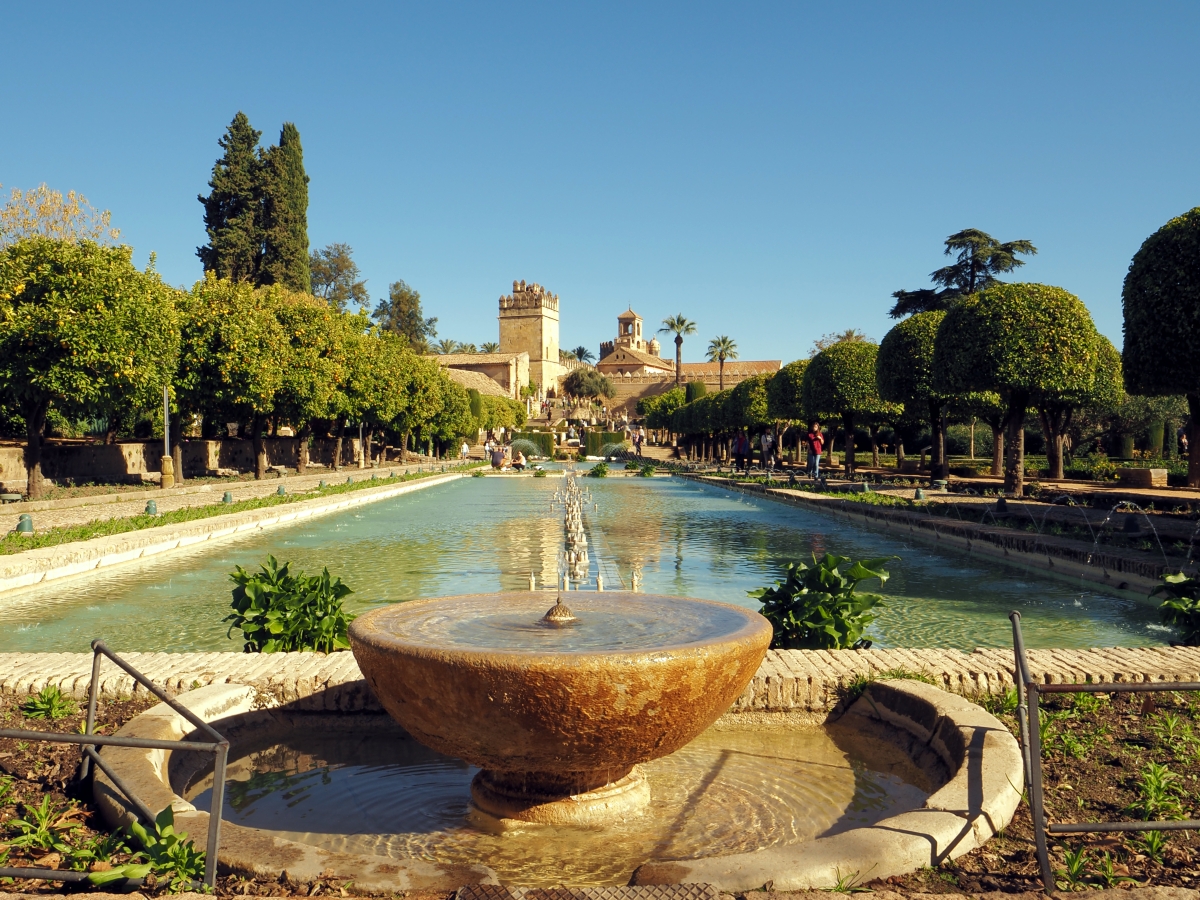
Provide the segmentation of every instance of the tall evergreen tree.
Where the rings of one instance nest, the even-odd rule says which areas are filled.
[[[218,278],[258,283],[262,261],[261,206],[262,162],[256,148],[262,133],[252,128],[246,115],[239,111],[218,143],[225,153],[214,165],[210,183],[211,195],[198,197],[205,209],[204,220],[209,239],[209,244],[196,250],[205,270],[215,272]]]
[[[311,289],[307,227],[308,177],[305,173],[299,131],[291,122],[283,124],[278,146],[268,148],[262,155],[263,195],[262,222],[263,256],[260,281],[264,284],[278,283],[292,290],[308,293]]]
[[[416,353],[427,353],[430,341],[437,336],[436,325],[438,321],[436,317],[424,318],[419,292],[402,280],[390,284],[388,299],[379,301],[372,315],[382,330],[403,334]]]
[[[889,315],[894,318],[931,311],[945,311],[961,300],[1000,282],[995,275],[1010,272],[1025,264],[1017,255],[1034,255],[1038,251],[1031,242],[1025,239],[1003,243],[999,242],[986,233],[976,229],[966,229],[948,237],[945,242],[945,255],[957,255],[957,262],[932,272],[930,278],[940,289],[899,290],[893,293],[896,302]]]

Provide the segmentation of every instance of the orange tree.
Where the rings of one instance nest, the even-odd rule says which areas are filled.
[[[852,474],[855,466],[854,430],[857,423],[877,422],[879,418],[900,410],[890,407],[879,397],[876,381],[876,361],[879,348],[873,343],[862,341],[840,341],[823,350],[811,359],[804,374],[802,389],[802,406],[814,416],[839,418],[845,433],[845,471]]]
[[[13,242],[0,252],[0,404],[20,413],[26,424],[25,466],[30,500],[43,495],[41,464],[48,412],[53,408],[69,416],[116,416],[128,408],[155,409],[175,368],[180,347],[174,291],[151,268],[141,272],[132,265],[130,247],[105,247],[91,241],[32,237]]]
[[[947,312],[938,332],[933,359],[933,384],[935,391],[950,396],[994,390],[1003,402],[1006,434],[1005,491],[1022,497],[1024,489],[1024,422],[1028,409],[1047,396],[1081,397],[1092,390],[1099,359],[1099,338],[1086,307],[1078,298],[1061,288],[1037,284],[997,284],[959,301]]]
[[[267,457],[264,437],[268,419],[275,411],[276,395],[283,386],[289,346],[276,314],[276,296],[267,291],[256,291],[249,283],[218,279],[210,271],[202,281],[197,282],[184,302],[185,313],[182,326],[182,349],[175,383],[179,412],[202,414],[209,428],[229,422],[248,423],[254,444],[257,478],[266,477]]]
[[[886,334],[878,349],[875,374],[880,399],[902,405],[911,418],[922,420],[930,426],[932,438],[931,479],[944,479],[949,477],[945,443],[946,406],[948,398],[933,389],[932,364],[936,336],[946,312],[937,310],[917,313],[900,322]]]

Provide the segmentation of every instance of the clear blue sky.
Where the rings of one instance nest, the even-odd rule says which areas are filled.
[[[1041,250],[1019,277],[1064,286],[1084,299],[1102,330],[1121,345],[1120,289],[1132,253],[1165,220],[1200,204],[1200,80],[1195,69],[1200,3],[1175,3],[542,4],[10,4],[5,11],[4,139],[0,143],[0,183],[78,190],[112,215],[141,261],[153,250],[168,281],[187,286],[202,274],[194,248],[204,242],[200,203],[224,129],[239,108],[274,143],[284,120],[299,126],[310,181],[310,244],[350,243],[374,298],[400,277],[418,289],[442,336],[476,343],[496,339],[496,301],[516,277],[540,282],[561,296],[563,346],[609,339],[628,304],[652,322],[681,311],[700,325],[684,356],[698,360],[709,337],[728,333],[745,358],[798,359],[821,333],[857,326],[878,340],[887,331],[891,291],[926,286],[948,233],[978,227],[1001,239],[1030,238]]]

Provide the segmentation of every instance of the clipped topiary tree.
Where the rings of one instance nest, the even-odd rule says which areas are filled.
[[[945,413],[947,397],[934,390],[932,372],[934,348],[938,330],[947,313],[939,310],[919,313],[900,322],[889,331],[880,344],[876,364],[876,380],[880,398],[885,401],[902,405],[906,411],[929,424],[932,436],[931,479],[944,479],[949,477],[945,446]]]
[[[1085,391],[1044,391],[1034,399],[1046,441],[1046,449],[1050,479],[1060,479],[1064,477],[1063,449],[1064,439],[1071,425],[1074,413],[1081,408],[1111,409],[1120,404],[1124,396],[1121,355],[1106,337],[1097,334],[1096,366],[1092,383]]]
[[[853,473],[855,462],[854,431],[856,420],[883,414],[888,410],[878,394],[875,374],[878,345],[863,341],[842,341],[823,350],[810,361],[804,374],[802,392],[802,407],[815,417],[839,417],[845,433],[845,465],[847,474]]]
[[[1024,495],[1024,422],[1026,413],[1039,397],[1050,393],[1083,394],[1091,389],[1096,370],[1099,341],[1088,310],[1078,298],[1061,288],[1031,283],[1027,284],[996,284],[961,301],[946,313],[936,340],[933,364],[933,388],[944,395],[994,391],[999,394],[1005,408],[1006,445],[1005,490],[1017,496]]]
[[[1188,487],[1200,487],[1200,206],[1167,222],[1144,242],[1133,259],[1123,287],[1124,333],[1124,383],[1130,393],[1143,396],[1186,395],[1190,412],[1191,431],[1188,476]]]
[[[685,402],[690,403],[707,395],[707,385],[702,381],[688,382],[685,386]]]

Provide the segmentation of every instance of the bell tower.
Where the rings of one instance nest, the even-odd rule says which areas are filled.
[[[529,367],[531,380],[539,385],[544,395],[547,390],[556,389],[565,369],[559,361],[559,298],[540,285],[523,281],[513,281],[513,294],[499,298],[499,339],[501,353],[513,353],[528,352],[530,360]]]

